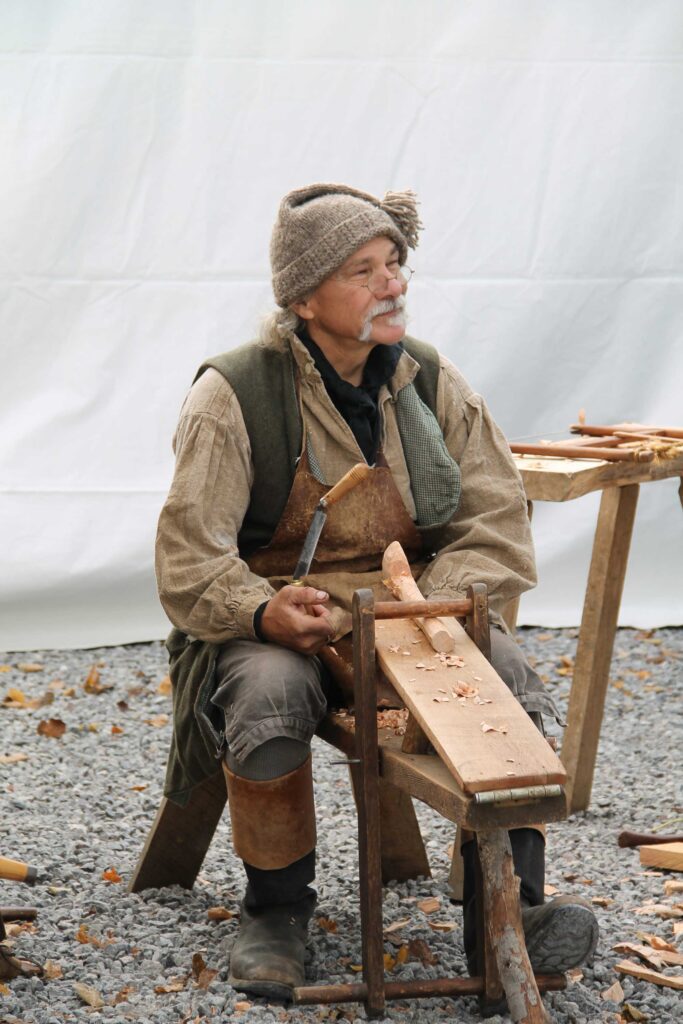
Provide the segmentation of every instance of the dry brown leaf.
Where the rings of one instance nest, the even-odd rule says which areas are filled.
[[[214,969],[205,968],[200,974],[196,981],[196,987],[201,990],[207,990],[211,983],[218,973],[218,971]]]
[[[648,1021],[649,1019],[648,1015],[644,1013],[629,1003],[624,1002],[621,1008],[623,1016],[622,1019],[628,1022],[641,1022]]]
[[[45,720],[41,720],[38,725],[37,730],[37,734],[52,738],[60,738],[66,731],[66,725],[61,719],[55,718]]]
[[[597,896],[595,897],[591,897],[591,902],[599,907],[606,908],[610,906],[614,903],[614,898],[602,897]]]
[[[679,893],[683,893],[683,881],[679,880],[669,880],[664,883],[665,895],[674,895]]]
[[[145,723],[151,726],[156,728],[160,728],[168,724],[169,718],[169,714],[162,713],[145,720]]]
[[[148,784],[141,784],[139,785],[135,785],[128,788],[132,791],[139,792],[145,791],[148,787]]]
[[[397,962],[394,956],[390,953],[384,953],[383,959],[385,972],[392,972]]]
[[[28,755],[22,752],[17,752],[10,754],[4,754],[0,755],[0,764],[13,764],[28,760]]]
[[[13,687],[8,690],[4,697],[3,704],[10,707],[23,707],[26,703],[26,696],[22,690]]]
[[[111,689],[113,686],[103,684],[100,679],[100,673],[96,665],[93,665],[90,670],[82,687],[86,693],[93,695],[98,695]]]
[[[402,929],[410,923],[411,918],[406,918],[393,922],[383,930],[385,935],[390,935]]]
[[[124,733],[124,729],[119,726],[115,724],[114,723],[111,727],[111,734],[114,735],[119,735]]]
[[[244,1000],[235,1002],[233,1009],[239,1013],[244,1012],[252,1006],[251,1002]]]
[[[100,993],[94,988],[88,985],[77,982],[73,984],[74,990],[81,1000],[91,1007],[98,1009],[104,1007],[104,1001]]]
[[[410,956],[420,961],[424,964],[432,965],[438,962],[438,958],[431,950],[425,940],[419,938],[409,939],[408,950]]]
[[[621,942],[612,947],[616,952],[637,957],[650,967],[656,970],[660,970],[663,966],[662,956],[650,947],[628,942]]]
[[[676,946],[654,934],[640,931],[636,933],[638,938],[645,942],[656,950],[662,950],[672,952],[677,952]]]
[[[168,695],[172,694],[172,686],[171,681],[169,676],[167,674],[162,680],[157,688],[157,694]]]
[[[16,667],[19,671],[26,673],[33,673],[40,672],[44,670],[44,665],[40,663],[18,663]]]
[[[678,919],[683,918],[683,910],[677,907],[668,906],[663,904],[653,904],[638,908],[634,911],[636,915],[643,916],[657,916],[666,919]]]
[[[431,919],[428,923],[430,928],[438,932],[447,932],[452,931],[456,927],[455,923],[447,922],[431,921]]]
[[[206,968],[206,964],[201,953],[197,952],[192,955],[192,975],[195,981],[198,979],[201,974]]]
[[[0,995],[10,995],[11,991],[9,987],[5,984],[4,983],[0,983]]]
[[[115,868],[109,868],[102,873],[102,879],[109,883],[120,883],[122,880],[122,878],[116,870]]]
[[[89,723],[87,727],[87,731],[91,732],[96,733],[99,731],[99,724],[97,723]]]
[[[113,939],[104,940],[90,933],[88,926],[83,923],[81,923],[75,936],[76,940],[77,941],[82,944],[90,944],[97,948],[101,948],[109,944]]]
[[[113,1006],[128,1001],[129,996],[133,994],[137,991],[133,986],[127,985],[122,988],[113,998]]]
[[[601,992],[601,998],[606,1001],[611,1001],[617,1003],[621,1003],[624,998],[624,991],[618,979],[614,984],[607,989]]]
[[[430,914],[437,911],[441,908],[441,904],[439,900],[433,897],[430,897],[417,902],[417,906],[424,914]]]
[[[183,991],[186,986],[188,978],[186,977],[172,977],[169,981],[162,985],[155,986],[154,991],[157,994],[168,994]]]
[[[55,980],[63,978],[63,972],[61,966],[57,963],[49,959],[43,964],[44,977],[49,980]]]
[[[672,988],[680,991],[683,990],[683,974],[669,975],[654,971],[629,960],[618,962],[613,969],[619,973],[626,974],[645,981],[664,987]]]
[[[330,933],[336,933],[338,929],[338,925],[336,921],[332,919],[325,917],[321,917],[317,919],[317,923],[320,928]]]
[[[544,886],[544,896],[552,896],[556,895],[559,891],[557,887],[551,884],[546,883]]]
[[[125,712],[129,710],[129,706],[127,702],[122,700],[117,702],[117,707],[120,711]]]
[[[0,673],[6,673],[11,671],[12,670],[12,666],[7,664],[1,664],[0,667]]]
[[[234,912],[223,906],[215,906],[207,909],[207,916],[210,921],[221,921],[230,919],[234,916]]]

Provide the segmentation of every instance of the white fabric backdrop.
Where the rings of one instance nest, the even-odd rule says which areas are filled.
[[[246,341],[271,303],[267,248],[277,201],[287,189],[316,180],[341,180],[375,192],[412,185],[421,197],[424,229],[410,296],[412,333],[441,347],[485,396],[508,437],[562,433],[583,406],[592,422],[628,419],[683,424],[683,206],[683,5],[677,0],[538,0],[458,2],[447,0],[244,1],[201,0],[1,0],[0,319],[3,354],[0,397],[1,495],[0,648],[95,645],[160,637],[167,625],[156,601],[152,557],[156,518],[172,474],[171,437],[183,395],[202,357]],[[683,621],[681,515],[674,481],[643,487],[622,610],[622,623],[644,626]],[[590,496],[563,506],[537,504],[534,527],[542,583],[522,604],[521,621],[573,625],[579,620],[598,498]]]

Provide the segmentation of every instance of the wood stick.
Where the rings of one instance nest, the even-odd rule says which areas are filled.
[[[587,435],[613,435],[619,431],[624,432],[635,432],[639,431],[644,433],[660,435],[674,439],[679,439],[683,438],[683,429],[651,426],[640,424],[629,424],[623,423],[609,426],[578,424],[573,424],[569,427],[571,432]]]
[[[375,607],[375,620],[411,618],[436,618],[441,616],[465,619],[472,611],[472,601],[468,599],[445,601],[427,601],[421,597],[419,601],[398,601],[376,602]]]
[[[401,545],[397,542],[393,542],[387,548],[384,554],[382,565],[386,587],[401,601],[420,601],[425,600],[411,574],[410,566]],[[415,618],[414,620],[426,637],[436,653],[449,653],[454,650],[455,642],[443,621],[433,618]]]
[[[654,452],[645,450],[593,447],[588,448],[576,445],[562,445],[553,443],[545,445],[521,444],[510,444],[511,451],[515,454],[558,457],[565,458],[595,459],[607,461],[624,461],[649,462],[654,460]]]
[[[683,976],[679,975],[668,976],[658,972],[650,970],[632,962],[627,960],[618,962],[614,968],[615,972],[629,975],[641,980],[647,981],[654,984],[665,987],[669,987],[678,990],[683,990]]]

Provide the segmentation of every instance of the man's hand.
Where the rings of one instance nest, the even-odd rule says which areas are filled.
[[[277,592],[275,596],[268,601],[261,620],[261,633],[266,640],[307,655],[313,655],[325,645],[331,637],[333,630],[329,613],[324,606],[329,594],[311,587],[303,587],[288,585]]]

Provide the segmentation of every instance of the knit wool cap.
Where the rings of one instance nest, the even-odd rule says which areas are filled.
[[[318,183],[290,191],[281,202],[271,240],[270,251],[273,290],[277,303],[284,308],[303,298],[343,264],[350,255],[367,242],[379,236],[387,236],[398,245],[401,264],[406,261],[408,248],[417,248],[419,230],[422,226],[418,218],[416,195],[411,190],[387,192],[382,200],[343,184]]]

